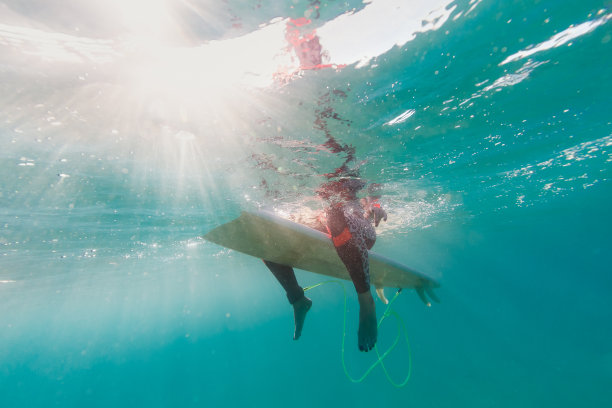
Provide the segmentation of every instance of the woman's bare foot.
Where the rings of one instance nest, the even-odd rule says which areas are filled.
[[[360,304],[358,337],[358,346],[361,351],[368,351],[373,348],[377,340],[377,326],[376,313],[374,301],[370,291],[358,294],[359,306]]]
[[[306,315],[312,305],[312,301],[307,297],[305,296],[293,303],[294,313],[295,330],[294,335],[294,340],[298,340],[300,338],[302,330]]]

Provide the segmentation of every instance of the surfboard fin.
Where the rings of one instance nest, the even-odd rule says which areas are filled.
[[[417,293],[422,302],[428,307],[431,307],[431,302],[427,299],[425,295],[424,288],[422,287],[417,287],[416,290]]]
[[[424,287],[425,291],[429,297],[430,298],[435,302],[440,304],[440,300],[439,299],[431,287]]]
[[[384,288],[382,287],[378,288],[376,288],[376,293],[381,301],[385,304],[388,304],[389,302],[384,293]]]

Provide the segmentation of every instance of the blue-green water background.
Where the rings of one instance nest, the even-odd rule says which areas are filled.
[[[0,406],[296,406],[541,407],[612,406],[612,239],[610,233],[612,134],[612,27],[609,1],[484,1],[467,14],[474,2],[457,1],[451,17],[439,29],[417,34],[413,40],[382,54],[366,67],[308,71],[284,85],[251,92],[255,102],[236,101],[225,116],[181,122],[191,136],[162,142],[164,125],[178,126],[162,114],[153,119],[124,108],[113,92],[119,79],[94,73],[89,83],[76,79],[86,68],[53,70],[50,64],[24,64],[22,56],[4,54],[0,74]],[[381,229],[375,249],[439,280],[441,303],[427,309],[411,290],[401,295],[394,307],[406,320],[412,348],[413,377],[406,387],[395,390],[377,369],[363,383],[353,384],[344,375],[340,358],[343,293],[333,284],[310,291],[313,302],[301,340],[292,342],[292,313],[281,288],[259,260],[212,245],[199,238],[204,232],[237,216],[241,210],[265,205],[281,208],[305,202],[325,174],[342,163],[342,157],[315,148],[327,139],[313,124],[322,106],[332,108],[342,120],[327,120],[327,127],[341,143],[354,146],[362,177],[385,186],[382,200],[390,219]],[[239,36],[276,17],[297,17],[312,5],[262,4],[258,7],[223,3],[198,33],[201,41]],[[3,3],[7,25],[18,15],[60,30],[80,14]],[[346,360],[355,377],[372,362],[375,356],[356,351],[356,299],[349,289]],[[591,21],[603,21],[598,27],[563,44],[500,66],[509,55],[547,41],[561,31]],[[369,5],[328,2],[322,3],[318,26],[348,10]],[[401,346],[387,362],[396,379],[407,373],[407,353]],[[380,345],[389,345],[395,333],[394,325],[380,329]],[[321,281],[322,277],[298,270],[298,278],[304,286]],[[416,112],[402,123],[387,124],[409,109]],[[107,103],[105,114],[91,107]]]

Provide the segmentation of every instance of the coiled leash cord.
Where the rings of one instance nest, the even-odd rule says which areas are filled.
[[[378,359],[366,370],[362,376],[358,378],[353,378],[349,373],[345,361],[345,350],[346,328],[347,315],[348,311],[347,304],[347,292],[343,282],[336,280],[329,280],[313,285],[304,288],[304,292],[326,284],[336,284],[342,287],[344,294],[344,302],[343,325],[341,349],[341,356],[342,364],[346,377],[351,381],[355,383],[360,383],[369,375],[376,366],[380,365],[389,383],[398,388],[405,386],[408,382],[411,376],[412,370],[412,354],[406,327],[404,321],[391,307],[393,303],[400,294],[402,289],[398,289],[394,296],[388,304],[382,316],[378,322],[377,327],[378,329],[388,317],[392,316],[396,319],[398,329],[396,337],[392,345],[381,355],[377,344],[374,348]],[[404,337],[408,352],[408,372],[405,379],[401,382],[397,383],[391,377],[384,363],[384,361],[391,352],[399,343],[403,332]]]

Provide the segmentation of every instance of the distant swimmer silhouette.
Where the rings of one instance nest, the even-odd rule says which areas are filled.
[[[366,183],[362,179],[345,177],[338,180],[325,183],[317,192],[320,197],[326,201],[327,205],[318,229],[328,232],[338,255],[348,272],[357,292],[360,308],[359,315],[358,346],[361,351],[370,351],[377,341],[377,325],[375,304],[370,289],[370,282],[368,250],[374,245],[376,238],[374,226],[378,226],[381,220],[387,220],[387,215],[378,202],[378,196],[372,195],[359,199],[356,194],[365,187]],[[264,262],[285,290],[289,303],[294,307],[294,320],[295,326],[294,341],[300,338],[307,313],[312,305],[312,301],[304,295],[304,290],[298,283],[292,267],[265,260]]]

